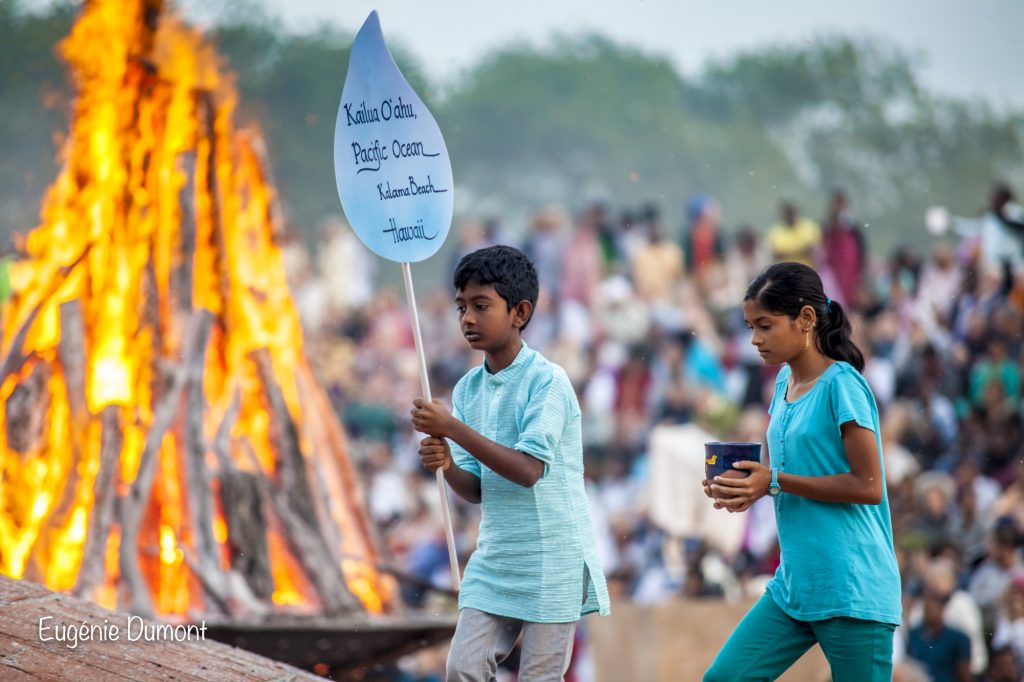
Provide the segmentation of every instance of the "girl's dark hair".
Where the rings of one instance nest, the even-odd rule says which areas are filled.
[[[463,257],[458,264],[453,275],[453,284],[456,291],[462,291],[471,282],[481,285],[492,285],[499,296],[506,301],[509,311],[522,300],[527,300],[535,311],[539,292],[539,286],[537,272],[532,262],[523,252],[510,246],[497,245],[475,251]],[[531,316],[525,321],[519,331],[525,330],[532,316],[532,311]]]
[[[752,301],[774,314],[784,315],[796,320],[804,306],[810,305],[817,314],[817,333],[814,343],[824,355],[838,361],[845,361],[861,372],[864,366],[864,355],[851,339],[851,324],[841,305],[836,301],[827,299],[820,277],[813,268],[794,262],[785,262],[772,265],[755,278],[747,288],[744,301]]]

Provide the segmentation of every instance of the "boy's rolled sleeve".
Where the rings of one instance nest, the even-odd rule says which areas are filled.
[[[544,462],[544,476],[553,462],[569,416],[568,388],[558,381],[556,374],[531,391],[524,415],[519,438],[513,449],[534,457]]]

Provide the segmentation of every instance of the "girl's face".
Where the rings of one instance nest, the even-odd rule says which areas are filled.
[[[795,319],[783,314],[768,311],[755,301],[749,300],[743,302],[744,321],[751,332],[751,342],[757,349],[764,363],[768,365],[776,365],[789,362],[804,353],[807,340],[807,332],[812,330],[814,322],[813,309],[809,306],[805,306],[800,315]],[[809,350],[814,349],[813,339]]]

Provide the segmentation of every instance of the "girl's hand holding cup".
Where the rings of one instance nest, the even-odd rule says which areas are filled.
[[[763,494],[763,490],[758,494],[761,476],[757,475],[754,482],[738,479],[747,479],[754,470],[759,474],[768,469],[759,463],[761,448],[761,443],[737,442],[705,442],[705,479],[701,482],[706,496],[715,500],[714,507],[719,509],[724,508],[732,512],[745,510],[758,498]],[[740,467],[734,466],[741,463]]]

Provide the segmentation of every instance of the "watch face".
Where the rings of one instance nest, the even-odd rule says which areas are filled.
[[[781,490],[780,486],[774,485],[769,487],[768,491],[769,495],[774,496],[778,495]]]

